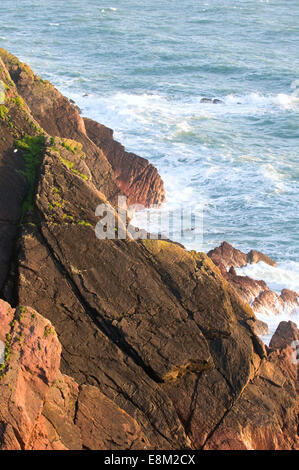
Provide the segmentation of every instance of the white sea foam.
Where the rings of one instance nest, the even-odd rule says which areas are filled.
[[[278,263],[277,267],[273,267],[263,262],[261,262],[254,264],[249,264],[244,267],[236,269],[237,274],[251,277],[256,280],[263,280],[268,284],[269,288],[278,294],[280,294],[281,290],[285,288],[299,293],[299,263],[290,260]],[[263,314],[257,313],[256,315],[258,319],[268,324],[270,332],[270,334],[262,336],[262,340],[267,344],[268,344],[278,325],[282,321],[288,321],[290,320],[294,322],[299,326],[299,307],[295,312],[291,314],[287,311],[277,315],[271,314]]]
[[[268,113],[274,114],[286,110],[291,111],[299,110],[299,100],[296,96],[284,94],[272,95],[264,95],[257,93],[251,93],[247,95],[231,95],[220,97],[223,102],[218,104],[201,102],[201,96],[190,99],[184,99],[173,100],[159,94],[134,94],[119,92],[111,96],[102,96],[90,95],[82,99],[81,95],[73,96],[85,113],[95,117],[103,117],[108,125],[114,125],[114,128],[125,127],[134,122],[134,126],[147,123],[152,125],[153,121],[165,125],[173,138],[183,132],[190,132],[198,126],[198,120],[208,120],[227,115],[241,115],[256,116]]]
[[[265,335],[261,335],[261,338],[265,344],[269,345],[269,343],[278,326],[281,321],[290,321],[294,322],[299,328],[299,309],[297,309],[296,312],[291,315],[291,316],[287,313],[280,314],[278,315],[274,315],[258,314],[256,315],[258,319],[268,324],[269,328],[269,334]]]
[[[110,11],[113,12],[117,11],[118,9],[114,7],[110,7],[106,8],[102,8],[101,10],[101,13],[105,13]]]
[[[294,291],[299,293],[299,262],[289,260],[289,261],[280,262],[275,268],[263,262],[261,262],[254,264],[249,264],[246,266],[241,268],[237,268],[236,272],[240,275],[248,276],[256,280],[264,280],[268,285],[270,289],[278,293],[280,293],[282,289],[286,288]]]

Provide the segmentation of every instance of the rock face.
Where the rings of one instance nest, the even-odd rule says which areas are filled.
[[[232,284],[243,299],[251,305],[256,314],[280,314],[285,313],[292,314],[299,306],[299,297],[297,293],[286,289],[282,290],[280,295],[270,290],[264,281],[255,280],[247,276],[243,276],[237,275],[235,268],[246,266],[248,264],[253,264],[261,261],[271,266],[276,267],[277,263],[266,255],[262,253],[252,250],[247,254],[235,248],[227,242],[223,242],[220,246],[210,251],[208,255],[219,268],[223,276]]]
[[[282,449],[299,448],[299,439],[296,433],[295,444],[291,443],[288,437],[290,430],[289,425],[294,431],[299,411],[298,393],[299,389],[298,374],[298,366],[293,359],[294,351],[290,346],[293,340],[299,338],[299,331],[293,322],[281,322],[271,340],[267,361],[263,362],[258,375],[246,388],[241,398],[231,412],[227,414],[209,442],[205,448],[210,450],[221,449],[233,450]],[[280,417],[281,411],[289,416],[290,420],[287,426],[288,430],[282,426]],[[290,414],[290,392],[295,399],[292,406],[293,422]],[[263,395],[262,401],[259,391],[262,387]]]
[[[285,348],[289,346],[290,347],[293,341],[299,340],[299,331],[296,324],[291,321],[285,322],[287,321],[282,321],[279,325],[270,342],[269,347],[276,349],[281,349]]]
[[[7,303],[0,300],[0,339],[6,343],[6,360],[0,371],[0,450],[40,450],[121,449],[140,449],[151,448],[136,421],[101,393],[96,387],[90,386],[79,387],[73,379],[62,374],[59,370],[61,347],[52,324],[32,309],[23,306],[13,310]]]
[[[251,250],[247,255],[247,262],[251,264],[254,264],[262,261],[263,262],[272,266],[276,267],[277,265],[277,263],[269,257],[266,255],[262,253],[255,250]]]
[[[113,139],[113,131],[110,129],[89,119],[85,118],[84,120],[86,131],[88,136],[103,152],[112,166],[119,187],[129,200],[129,204],[141,204],[146,207],[155,206],[160,206],[166,199],[163,181],[160,177],[156,168],[145,159],[134,154],[126,152],[123,146]]]
[[[3,342],[13,314],[17,322],[25,325],[26,344],[40,344],[43,359],[31,356],[40,350],[30,346],[24,356],[13,335],[15,345],[3,384],[5,392],[0,411],[0,428],[3,435],[3,448],[116,448],[193,449],[226,448],[229,431],[229,448],[296,448],[297,398],[292,374],[282,378],[279,372],[280,359],[276,354],[277,368],[272,366],[265,347],[256,334],[254,312],[206,254],[188,251],[171,241],[153,240],[134,241],[129,235],[123,239],[97,239],[94,229],[100,222],[94,211],[100,203],[109,202],[108,213],[115,216],[112,185],[106,179],[115,177],[104,154],[98,150],[96,166],[93,150],[83,143],[49,134],[34,117],[26,103],[22,101],[12,79],[18,80],[18,74],[10,76],[4,63],[0,62],[1,79],[6,83],[5,113],[1,113],[0,131],[5,140],[0,143],[1,169],[3,176],[11,175],[13,188],[20,182],[21,193],[11,191],[9,195],[11,208],[17,222],[11,223],[7,213],[3,221],[14,231],[12,241],[5,242],[1,225],[1,293],[11,305],[30,305],[45,318],[31,319],[32,309],[27,308],[21,321],[18,312],[3,316],[1,327]],[[23,359],[30,358],[31,365],[25,385],[14,379],[12,392],[5,381],[9,374],[22,378]],[[51,110],[50,97],[46,94],[48,121],[64,136],[63,117],[57,124]],[[22,407],[10,408],[11,393],[32,398],[23,402]],[[251,440],[241,432],[247,422],[256,433]],[[35,87],[27,98],[34,107]],[[0,187],[0,202],[9,196]],[[60,370],[59,365],[59,342],[62,348]],[[13,73],[12,59],[5,58]],[[40,102],[39,108],[43,109],[42,95],[38,95]],[[107,173],[97,172],[98,168],[107,168]],[[28,393],[16,392],[28,386]],[[262,439],[266,432],[272,433],[270,437]],[[11,408],[18,418],[8,413]],[[74,132],[79,133],[77,120]],[[13,171],[14,165],[23,172]]]

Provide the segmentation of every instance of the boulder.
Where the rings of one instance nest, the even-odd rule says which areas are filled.
[[[208,255],[218,267],[221,271],[222,275],[231,283],[243,299],[250,304],[256,314],[274,314],[276,315],[286,313],[291,314],[295,312],[299,305],[298,297],[297,293],[284,288],[279,296],[276,292],[271,291],[265,282],[261,280],[255,280],[247,276],[238,275],[235,268],[245,266],[249,263],[251,264],[263,262],[274,267],[278,264],[267,255],[252,249],[247,255],[243,252],[234,248],[228,242],[224,242],[218,247],[209,251]]]
[[[283,289],[281,292],[280,296],[284,303],[284,308],[285,312],[291,315],[299,308],[299,294],[296,292],[287,289]]]
[[[271,266],[276,267],[277,265],[277,263],[272,259],[268,256],[263,253],[259,252],[255,250],[251,250],[247,255],[247,262],[251,264],[255,264],[259,262],[263,262]]]
[[[221,270],[223,273],[223,267],[226,270],[231,267],[241,267],[247,265],[247,255],[241,251],[235,248],[227,242],[223,242],[220,246],[208,252],[208,255],[213,261]]]
[[[283,321],[279,323],[279,324],[269,344],[270,348],[277,349],[282,349],[286,347],[291,345],[293,341],[299,340],[299,331],[296,324],[291,321]]]
[[[284,303],[280,296],[274,292],[267,289],[262,292],[254,301],[252,305],[253,310],[258,314],[269,314],[267,315],[276,314],[274,315],[282,314],[284,310]]]

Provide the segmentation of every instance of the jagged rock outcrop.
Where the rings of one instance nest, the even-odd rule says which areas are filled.
[[[123,146],[118,142],[113,139],[113,131],[110,129],[90,119],[85,118],[84,121],[87,134],[92,141],[102,150],[112,167],[118,184],[123,193],[127,195],[129,200],[129,204],[141,204],[146,207],[155,206],[159,206],[165,201],[166,197],[163,182],[159,175],[157,170],[149,161],[134,154],[126,152]]]
[[[291,321],[282,321],[278,326],[269,344],[270,348],[278,349],[282,349],[292,345],[292,342],[299,340],[299,331],[296,324]]]
[[[32,116],[26,103],[22,101],[4,63],[0,62],[1,79],[6,83],[5,114],[0,120],[0,130],[5,139],[0,148],[2,175],[11,168],[12,184],[22,183],[23,192],[17,196],[10,191],[10,202],[15,214],[13,242],[2,247],[3,257],[1,293],[13,306],[30,305],[54,326],[62,347],[60,385],[45,388],[36,408],[44,410],[31,417],[28,426],[32,440],[25,434],[21,440],[15,430],[7,432],[6,447],[37,448],[96,448],[109,446],[110,434],[119,433],[113,440],[116,448],[134,448],[145,445],[154,449],[209,448],[225,448],[225,443],[216,436],[227,419],[231,438],[229,447],[247,446],[246,436],[242,439],[239,432],[251,412],[254,394],[256,416],[264,416],[273,435],[272,440],[251,439],[250,448],[296,448],[296,395],[291,375],[280,381],[275,368],[271,368],[267,350],[255,332],[256,319],[252,310],[225,278],[209,257],[203,253],[189,252],[177,244],[162,240],[134,240],[129,235],[123,239],[97,239],[94,228],[101,222],[95,214],[96,206],[107,202],[107,212],[116,216],[108,181],[99,186],[90,160],[94,162],[93,151],[79,142],[50,135]],[[97,153],[99,167],[108,164],[103,153]],[[257,432],[263,433],[263,423],[257,420],[253,423]],[[114,425],[117,420],[128,431],[124,434]],[[8,416],[1,429],[13,426]],[[47,111],[54,127],[55,121],[49,104]],[[0,186],[0,202],[8,196]],[[123,418],[114,418],[120,409],[125,413]],[[126,230],[121,226],[115,226],[115,234]],[[7,155],[15,158],[5,166]],[[22,174],[13,171],[14,165],[22,170]],[[115,177],[109,171],[104,178]],[[75,416],[72,403],[77,402]],[[65,418],[60,419],[62,408]]]
[[[249,264],[254,264],[262,261],[271,266],[276,267],[277,263],[266,255],[262,253],[252,250],[247,254],[235,248],[227,242],[223,242],[220,246],[210,251],[208,255],[219,268],[223,276],[233,285],[244,300],[250,304],[256,314],[277,314],[285,313],[292,314],[299,306],[299,294],[284,288],[279,296],[276,292],[271,291],[265,282],[261,280],[255,280],[247,276],[237,275],[235,268],[243,267]]]

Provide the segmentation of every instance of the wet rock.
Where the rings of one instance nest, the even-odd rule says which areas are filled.
[[[242,298],[251,305],[256,314],[273,314],[277,315],[287,312],[291,315],[298,307],[298,297],[296,293],[286,289],[282,290],[281,295],[271,291],[265,282],[261,280],[255,280],[247,276],[238,275],[235,268],[245,266],[249,263],[253,264],[261,261],[274,267],[278,264],[267,255],[252,249],[248,254],[236,249],[226,242],[223,242],[220,246],[210,251],[208,255],[219,268],[224,276],[234,287]]]
[[[291,345],[293,341],[299,340],[299,331],[296,324],[291,321],[282,321],[278,326],[270,342],[269,347],[276,349],[281,349]]]
[[[262,261],[263,262],[270,265],[271,266],[276,267],[277,265],[277,263],[272,259],[263,253],[259,252],[255,250],[251,250],[247,255],[247,262],[251,264],[254,264]]]
[[[246,266],[247,260],[246,254],[235,248],[227,242],[223,242],[220,246],[208,252],[208,255],[219,268],[221,270],[222,274],[226,275],[227,269],[238,267]]]
[[[280,296],[284,303],[284,308],[285,312],[291,315],[292,314],[299,308],[299,294],[296,292],[287,289],[283,289],[281,292]]]
[[[274,292],[269,290],[264,290],[254,301],[252,305],[253,310],[257,313],[270,315],[273,314],[277,315],[283,313],[284,307],[284,303],[280,296]]]
[[[258,335],[267,335],[270,333],[268,324],[260,320],[256,320],[255,325],[255,330]]]
[[[38,76],[34,74],[28,65],[22,63],[12,55],[7,53],[4,49],[0,49],[0,54],[16,85],[19,93],[27,102],[34,117],[48,134],[78,141],[82,144],[86,157],[86,163],[90,170],[93,181],[98,190],[104,193],[112,204],[117,204],[117,195],[124,194],[128,196],[130,204],[138,203],[148,207],[152,205],[161,205],[165,200],[165,192],[163,182],[156,168],[145,159],[131,153],[125,152],[124,147],[113,139],[113,131],[91,120],[84,120],[80,115],[81,111],[74,102],[61,95],[49,82],[41,80]]]

